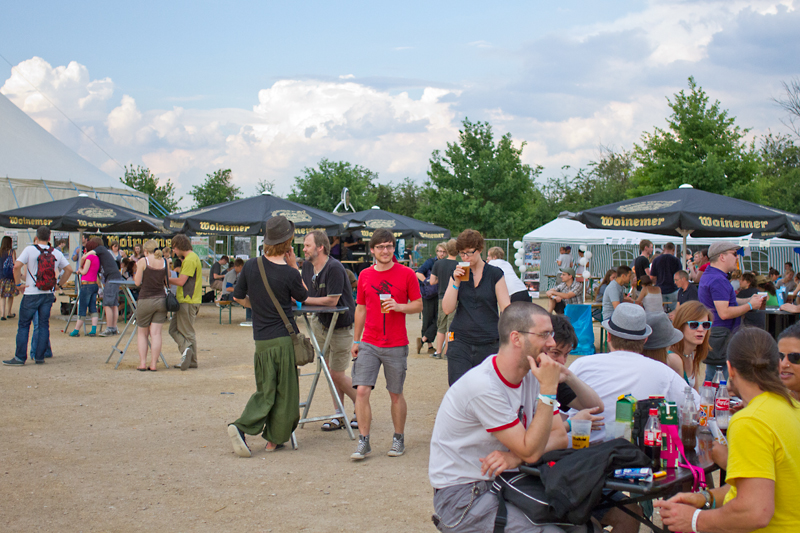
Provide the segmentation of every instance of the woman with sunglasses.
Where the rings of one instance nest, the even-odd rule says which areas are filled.
[[[794,399],[800,400],[800,323],[797,323],[782,331],[778,338],[778,346],[780,361],[779,368],[780,374],[780,379],[790,392]]]
[[[447,336],[448,381],[451,386],[470,369],[481,364],[486,357],[497,352],[499,348],[499,335],[498,328],[499,314],[509,305],[510,300],[502,269],[486,263],[481,256],[484,245],[484,239],[478,231],[466,229],[457,237],[456,246],[461,260],[448,281],[439,280],[448,284],[442,303],[442,308],[445,314],[456,313]],[[463,276],[468,276],[467,280],[461,282]],[[462,263],[469,263],[468,267]]]
[[[672,326],[683,333],[683,338],[671,347],[668,357],[673,356],[680,358],[683,371],[682,374],[688,385],[692,387],[699,392],[702,384],[702,379],[698,380],[697,378],[701,363],[705,360],[709,350],[709,331],[711,327],[710,313],[706,307],[698,301],[690,301],[683,304],[676,310]]]
[[[667,501],[653,503],[660,508],[662,521],[671,531],[717,532],[728,531],[792,532],[800,531],[800,508],[797,504],[797,489],[800,484],[800,463],[797,459],[797,451],[800,440],[800,404],[792,398],[778,376],[780,358],[778,345],[767,332],[754,328],[743,328],[731,338],[727,351],[730,390],[743,399],[744,408],[732,417],[728,431],[729,449],[727,483],[719,488],[697,493],[680,493]]]

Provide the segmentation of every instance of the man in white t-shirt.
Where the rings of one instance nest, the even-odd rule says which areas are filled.
[[[59,250],[50,247],[50,229],[44,225],[37,229],[34,245],[27,246],[18,256],[14,268],[15,285],[21,286],[21,271],[23,266],[27,267],[26,287],[20,305],[15,357],[2,363],[8,366],[23,366],[27,358],[28,340],[30,325],[34,316],[38,311],[38,322],[36,352],[33,356],[36,364],[43,364],[45,351],[50,344],[49,320],[52,306],[55,300],[54,290],[60,290],[73,271],[68,261]],[[39,257],[41,253],[53,254],[54,269],[53,273],[39,273],[38,269]],[[53,283],[53,286],[45,289],[37,288],[51,276],[54,282],[60,270],[61,277],[59,282]]]
[[[525,285],[516,274],[513,267],[509,262],[504,260],[505,252],[499,247],[491,247],[487,253],[488,263],[499,268],[503,271],[505,284],[506,283],[511,302],[518,301],[524,301],[531,302],[532,300]]]
[[[434,523],[439,530],[455,533],[487,532],[493,530],[497,506],[497,497],[488,491],[495,476],[506,470],[516,469],[523,461],[534,462],[551,449],[567,448],[567,436],[559,417],[555,395],[562,367],[543,352],[554,345],[552,324],[548,313],[538,305],[526,302],[513,302],[500,315],[499,325],[500,347],[497,355],[487,357],[482,363],[465,374],[446,392],[439,409],[431,439],[429,467],[429,478],[434,490]],[[519,509],[508,503],[508,520],[506,531],[543,531],[530,523]],[[548,525],[548,532],[561,531]]]

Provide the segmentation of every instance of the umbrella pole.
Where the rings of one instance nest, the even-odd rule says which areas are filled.
[[[683,230],[678,227],[677,231],[682,237],[682,242],[681,259],[682,269],[686,271],[686,257],[687,241],[687,237],[691,234],[693,230]]]

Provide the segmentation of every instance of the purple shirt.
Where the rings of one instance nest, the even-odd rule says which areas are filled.
[[[740,317],[724,320],[720,318],[713,301],[728,301],[731,308],[738,305],[735,292],[725,273],[718,269],[709,265],[701,278],[698,290],[698,298],[701,303],[711,310],[712,318],[712,327],[724,327],[733,331],[738,328],[740,321]]]

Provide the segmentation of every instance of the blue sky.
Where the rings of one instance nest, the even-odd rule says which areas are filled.
[[[216,168],[233,168],[234,179],[248,195],[259,179],[275,180],[279,194],[288,192],[294,176],[323,157],[347,160],[377,171],[383,180],[424,179],[431,151],[456,140],[462,118],[490,121],[498,136],[509,131],[516,141],[525,141],[524,161],[545,166],[545,176],[560,175],[562,165],[581,166],[598,156],[600,147],[627,148],[667,117],[666,97],[683,88],[689,75],[755,134],[787,131],[780,121],[784,114],[770,99],[780,95],[780,83],[800,74],[800,17],[797,0],[732,0],[568,1],[558,2],[509,2],[493,6],[485,2],[305,2],[143,2],[123,6],[106,3],[19,2],[5,7],[0,26],[0,52],[15,68],[0,62],[0,91],[69,146],[114,177],[122,174],[118,165],[89,142],[26,82],[31,81],[120,163],[149,166],[159,177],[173,179],[182,195]]]

